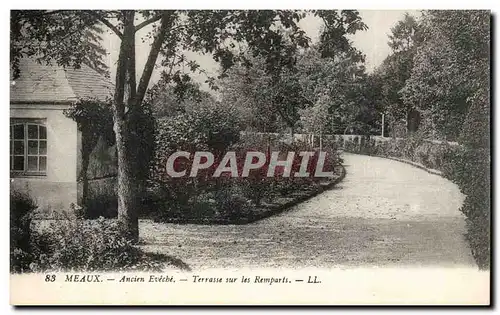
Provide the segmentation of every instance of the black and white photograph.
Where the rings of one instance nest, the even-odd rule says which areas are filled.
[[[488,10],[377,10],[356,9],[168,10],[49,10],[10,10],[10,112],[9,117],[10,213],[10,275],[11,305],[69,304],[98,305],[247,305],[251,304],[392,305],[490,305],[492,179],[491,174],[491,90],[492,12]]]

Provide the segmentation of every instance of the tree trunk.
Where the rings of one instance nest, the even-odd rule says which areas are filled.
[[[123,10],[123,34],[117,66],[115,92],[113,104],[113,113],[118,161],[118,181],[117,185],[118,205],[118,220],[122,230],[128,238],[134,242],[138,241],[139,232],[138,225],[138,209],[140,196],[140,190],[143,186],[137,182],[137,161],[140,157],[140,150],[138,146],[137,121],[137,114],[145,95],[153,69],[166,34],[173,21],[170,17],[170,13],[166,12],[162,15],[161,24],[156,34],[145,66],[138,87],[135,87],[135,40],[134,11]],[[124,97],[126,84],[129,90],[127,102],[127,111],[125,110]]]
[[[118,161],[118,177],[117,184],[118,206],[118,220],[121,228],[128,238],[134,242],[138,241],[139,232],[138,225],[138,215],[137,211],[138,207],[137,198],[137,191],[134,179],[133,164],[133,157],[128,147],[127,140],[130,136],[130,131],[124,119],[115,118],[114,126],[116,135],[116,142]]]
[[[132,61],[135,66],[135,60],[131,61],[129,57],[134,56],[133,52],[135,39],[134,28],[134,11],[123,11],[123,36],[120,48],[116,75],[115,92],[113,104],[113,115],[118,161],[117,191],[118,203],[118,220],[121,229],[128,239],[134,242],[138,241],[139,232],[138,227],[137,200],[137,194],[135,186],[133,172],[134,158],[131,153],[130,146],[134,144],[129,141],[131,134],[124,102],[125,88],[128,79],[129,83],[135,79],[127,76]],[[128,92],[135,94],[135,86]],[[128,110],[134,104],[129,103]]]

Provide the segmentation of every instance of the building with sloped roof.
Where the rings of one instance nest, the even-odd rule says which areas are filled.
[[[82,65],[80,69],[66,68],[54,65],[41,64],[32,59],[25,58],[20,61],[20,76],[15,80],[11,80],[10,93],[10,163],[11,185],[14,189],[26,191],[37,201],[39,207],[56,210],[69,209],[71,203],[77,204],[79,199],[79,190],[78,179],[81,163],[81,155],[80,151],[82,138],[75,121],[65,116],[63,112],[73,103],[81,99],[92,98],[105,99],[112,96],[112,87],[108,79],[86,65]]]

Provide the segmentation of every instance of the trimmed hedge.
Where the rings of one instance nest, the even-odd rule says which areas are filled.
[[[474,149],[468,148],[463,148],[449,155],[449,163],[443,171],[445,176],[457,184],[466,197],[460,210],[465,214],[467,227],[467,237],[474,257],[478,265],[482,269],[489,269],[490,265],[490,234],[491,198],[490,175],[490,150],[479,148]]]

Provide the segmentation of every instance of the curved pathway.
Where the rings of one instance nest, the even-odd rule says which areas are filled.
[[[278,215],[247,225],[211,226],[164,224],[141,221],[141,238],[146,242],[145,249],[162,252],[180,258],[194,270],[209,268],[239,268],[243,267],[258,268],[274,267],[293,268],[316,267],[418,266],[476,266],[464,237],[465,229],[464,218],[459,209],[464,198],[456,185],[436,175],[432,175],[410,165],[387,159],[351,154],[344,154],[347,177],[335,187]]]

